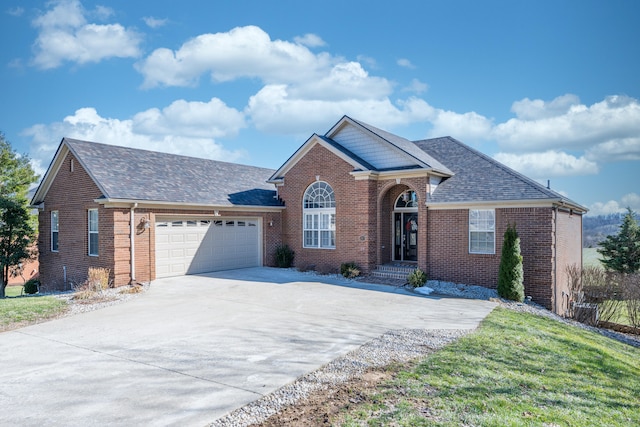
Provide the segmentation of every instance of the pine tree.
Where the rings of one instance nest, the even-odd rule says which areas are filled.
[[[605,240],[600,243],[601,248],[597,251],[603,256],[601,261],[607,270],[615,271],[623,273],[634,273],[640,270],[640,227],[635,217],[635,214],[632,209],[628,207],[628,211],[624,218],[617,235],[608,235]]]
[[[520,244],[520,239],[515,227],[509,224],[505,232],[500,264],[497,290],[500,297],[521,302],[524,300],[523,268]]]

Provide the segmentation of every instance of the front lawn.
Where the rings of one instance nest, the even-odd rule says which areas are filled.
[[[6,287],[6,292],[7,298],[0,299],[0,331],[4,331],[28,325],[59,316],[67,310],[67,303],[52,296],[19,296],[22,288],[18,286]]]
[[[592,426],[596,425],[619,426],[640,425],[640,350],[591,332],[543,317],[498,308],[485,319],[478,331],[457,341],[432,355],[412,369],[399,371],[393,380],[381,386],[361,404],[353,405],[336,420],[338,424],[350,426],[360,425],[453,426],[465,425],[484,426]]]

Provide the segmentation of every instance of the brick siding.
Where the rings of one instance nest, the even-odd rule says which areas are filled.
[[[84,283],[89,267],[109,268],[113,277],[114,252],[113,247],[113,215],[94,201],[103,194],[72,154],[68,153],[44,199],[44,210],[39,212],[39,232],[38,243],[40,270],[40,278],[44,289],[69,289],[74,285]],[[98,209],[99,254],[97,257],[88,255],[88,209]],[[58,252],[51,252],[51,211],[59,211]],[[71,172],[71,160],[75,163]],[[66,284],[64,280],[64,272],[66,268]]]
[[[130,250],[130,208],[107,208],[93,201],[103,195],[91,178],[69,152],[45,197],[44,210],[39,212],[39,233],[38,243],[40,267],[40,277],[44,289],[68,289],[85,281],[89,267],[109,268],[114,287],[131,283]],[[213,217],[215,210],[156,209],[135,209],[135,279],[139,282],[155,280],[155,219],[156,215],[169,216]],[[250,217],[262,219],[263,233],[263,265],[274,266],[275,247],[281,242],[282,221],[280,212],[225,211],[217,209],[223,217]],[[88,255],[88,209],[98,209],[99,253],[97,257]],[[51,252],[51,210],[59,212],[59,252]],[[146,230],[139,222],[146,218],[153,225]],[[71,172],[71,159],[74,159],[74,171]],[[66,268],[66,283],[64,272]]]
[[[429,188],[427,177],[380,180],[356,180],[350,173],[353,167],[318,143],[288,171],[277,193],[287,206],[282,213],[219,210],[222,217],[252,217],[261,219],[263,235],[262,242],[263,265],[273,266],[275,250],[280,243],[287,243],[295,252],[294,266],[305,269],[311,266],[322,272],[337,272],[342,262],[356,262],[365,273],[393,259],[393,240],[392,217],[396,198],[406,190],[414,190],[418,198],[418,259],[416,265],[424,270],[430,279],[478,285],[496,289],[504,231],[509,223],[515,224],[520,236],[524,267],[525,293],[544,306],[562,314],[566,304],[566,266],[581,263],[582,216],[557,210],[551,207],[496,208],[495,254],[469,254],[469,209],[427,209],[424,198]],[[40,232],[38,242],[40,257],[40,276],[45,289],[53,288],[60,289],[84,281],[89,267],[110,268],[113,283],[118,286],[130,283],[130,208],[105,208],[93,201],[101,196],[101,192],[76,159],[72,173],[69,166],[73,155],[68,154],[46,196],[43,211],[39,212]],[[334,189],[336,201],[336,249],[319,249],[303,248],[303,214],[302,203],[304,192],[317,179],[327,182]],[[198,217],[213,217],[212,209],[151,209],[135,208],[135,277],[138,282],[155,280],[155,221],[157,216]],[[87,209],[97,208],[99,217],[99,257],[88,256]],[[50,215],[53,210],[59,210],[59,253],[50,251]],[[143,226],[145,218],[153,225],[146,230]],[[67,283],[63,283],[63,267],[66,267]]]
[[[469,253],[468,220],[469,211],[465,209],[451,210],[429,210],[429,277],[436,280],[443,280],[496,288],[504,233],[509,223],[515,224],[521,241],[521,252],[523,260],[525,295],[532,296],[534,301],[559,312],[562,301],[562,292],[566,287],[566,279],[557,272],[566,269],[567,264],[581,262],[581,217],[575,214],[569,226],[565,213],[558,213],[558,226],[559,234],[557,249],[555,238],[555,210],[549,206],[536,208],[512,208],[496,209],[496,250],[494,255]]]
[[[557,251],[557,258],[555,274],[556,276],[555,301],[555,312],[559,314],[564,315],[569,308],[569,291],[567,271],[567,267],[574,265],[582,266],[582,215],[564,211],[558,211],[557,216],[557,241],[555,246]]]

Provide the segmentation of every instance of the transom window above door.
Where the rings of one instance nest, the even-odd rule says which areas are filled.
[[[411,190],[407,190],[398,196],[395,205],[395,209],[413,208],[417,208],[418,204],[417,195],[415,191]]]

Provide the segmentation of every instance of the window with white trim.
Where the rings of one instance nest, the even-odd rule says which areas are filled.
[[[476,254],[495,254],[495,210],[490,209],[488,210],[469,210],[469,252]]]
[[[335,197],[333,189],[328,183],[321,181],[316,181],[308,187],[304,194],[303,203],[303,246],[306,248],[316,248],[335,249]]]
[[[59,226],[59,211],[51,211],[51,252],[58,252],[58,248]]]
[[[88,255],[93,256],[98,256],[98,241],[99,243],[98,234],[98,209],[88,209]]]

